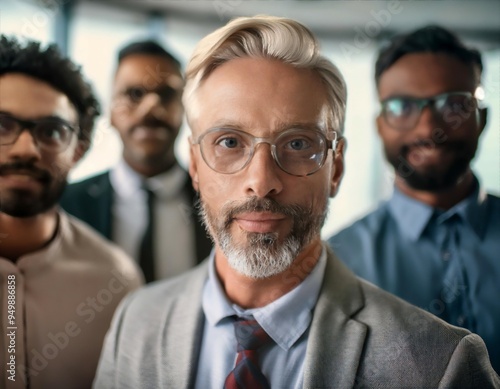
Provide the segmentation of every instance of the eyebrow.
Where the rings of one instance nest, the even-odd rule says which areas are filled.
[[[308,130],[316,130],[324,132],[326,130],[316,123],[306,122],[300,122],[278,122],[272,129],[279,133],[290,129],[297,128]],[[241,122],[235,121],[221,120],[216,122],[211,126],[203,131],[204,132],[209,131],[213,129],[224,129],[222,128],[239,130],[245,132],[249,132],[244,129],[248,127]]]
[[[11,113],[12,112],[4,111],[0,110],[0,114],[2,114],[13,117],[13,118],[28,122],[33,121],[48,120],[52,120],[56,121],[61,122],[72,127],[79,127],[78,118],[76,123],[73,123],[58,116],[53,115],[43,116],[28,119],[20,117]]]

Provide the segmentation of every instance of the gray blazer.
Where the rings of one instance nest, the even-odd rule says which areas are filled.
[[[329,251],[324,281],[311,324],[304,368],[304,388],[494,388],[500,388],[500,379],[492,369],[482,338],[464,329],[452,326],[424,311],[403,301],[356,277]],[[180,389],[194,386],[204,320],[201,304],[202,290],[207,277],[207,260],[190,272],[170,280],[157,282],[134,293],[124,300],[116,313],[101,356],[94,387],[106,389],[171,388]]]

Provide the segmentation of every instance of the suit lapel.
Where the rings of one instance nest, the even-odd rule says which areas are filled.
[[[354,386],[357,371],[367,332],[367,326],[350,318],[364,306],[363,296],[358,282],[354,275],[336,258],[328,248],[328,256],[324,279],[320,295],[315,309],[310,331],[306,355],[304,375],[304,388],[328,387],[337,388],[348,388]]]
[[[194,269],[192,276],[188,278],[188,283],[181,285],[186,292],[180,295],[170,313],[170,317],[175,319],[166,318],[162,341],[164,353],[162,355],[162,382],[166,384],[161,387],[184,388],[189,388],[194,386],[199,353],[203,332],[204,316],[201,303],[203,288],[207,277],[208,261],[205,261],[202,265]]]
[[[109,175],[109,171],[102,176],[102,180],[98,184],[101,190],[102,196],[98,197],[98,210],[99,214],[100,228],[104,236],[112,241],[112,215],[114,191],[111,184]]]

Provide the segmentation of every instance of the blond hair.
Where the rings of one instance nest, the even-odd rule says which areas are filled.
[[[242,17],[234,19],[224,26],[203,38],[196,47],[187,67],[186,74],[186,84],[183,99],[188,121],[191,125],[192,121],[196,114],[195,94],[201,83],[205,79],[219,66],[233,59],[246,57],[275,59],[297,68],[309,69],[317,73],[326,88],[330,113],[328,125],[339,132],[343,131],[347,93],[344,80],[339,70],[331,61],[320,55],[318,42],[310,30],[299,22],[285,18],[262,15],[252,17]]]

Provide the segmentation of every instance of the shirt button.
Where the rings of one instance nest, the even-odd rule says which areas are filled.
[[[444,261],[448,261],[451,257],[451,253],[449,251],[446,251],[442,252],[442,260]]]
[[[464,315],[460,315],[457,319],[457,323],[459,326],[463,326],[465,322],[466,318]]]

